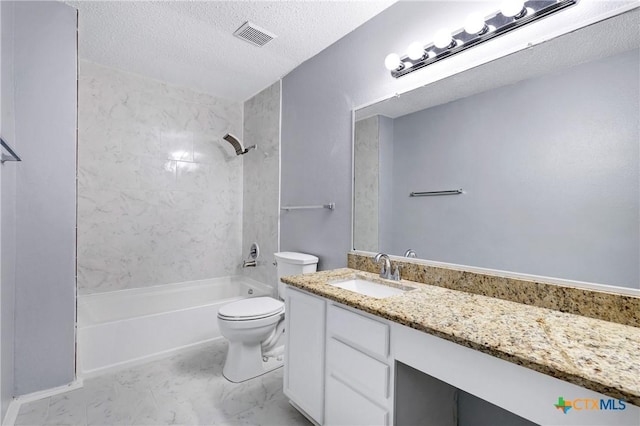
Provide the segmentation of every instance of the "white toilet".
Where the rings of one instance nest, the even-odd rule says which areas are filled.
[[[306,254],[291,252],[274,253],[277,263],[277,283],[278,299],[270,297],[258,297],[245,299],[227,304],[221,307],[218,314],[218,321],[220,332],[230,342],[223,371],[223,375],[232,382],[242,382],[261,375],[283,365],[284,340],[283,338],[285,309],[283,300],[287,286],[280,281],[280,276],[295,275],[316,272],[318,257]]]

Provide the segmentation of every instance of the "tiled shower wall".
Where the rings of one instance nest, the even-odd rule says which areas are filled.
[[[375,116],[355,122],[354,163],[354,239],[353,244],[356,249],[366,251],[378,251],[379,243],[378,239],[379,183],[379,166],[380,162],[379,145],[379,116]]]
[[[261,251],[257,267],[243,269],[244,274],[258,281],[275,286],[277,277],[273,254],[278,250],[279,185],[280,106],[280,82],[277,82],[245,102],[244,107],[244,146],[257,144],[258,148],[244,155],[243,242],[243,255],[247,257],[252,242],[258,242]]]
[[[81,60],[79,80],[78,197],[78,289],[80,294],[118,290],[237,274],[242,255],[242,229],[243,161],[222,138],[227,131],[242,136],[242,105],[100,66]]]

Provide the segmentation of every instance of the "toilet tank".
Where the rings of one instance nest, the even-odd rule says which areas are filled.
[[[308,254],[293,252],[280,252],[274,254],[277,264],[278,296],[283,300],[286,289],[286,285],[280,281],[281,276],[296,275],[316,272],[317,269],[318,257]]]

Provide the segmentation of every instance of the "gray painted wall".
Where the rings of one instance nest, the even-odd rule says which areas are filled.
[[[319,269],[328,269],[345,266],[346,252],[351,249],[351,172],[352,108],[357,107],[440,79],[522,48],[530,41],[538,42],[547,36],[567,31],[588,20],[620,5],[612,2],[581,2],[572,9],[455,56],[400,79],[391,78],[382,63],[388,52],[401,52],[412,41],[425,39],[437,27],[460,25],[460,17],[468,13],[469,4],[464,2],[450,2],[444,7],[434,7],[435,2],[399,2],[298,67],[283,79],[282,134],[282,204],[316,204],[332,201],[336,203],[336,211],[320,210],[301,211],[281,216],[281,249],[311,252],[320,257]]]
[[[76,38],[77,18],[76,10],[60,2],[16,2],[15,7],[14,69],[15,73],[15,147],[23,162],[17,166],[16,211],[15,375],[15,390],[18,395],[63,385],[72,381],[75,374],[75,307],[76,285],[75,279],[76,199],[76,122],[77,84]]]
[[[0,296],[0,385],[1,407],[0,420],[4,418],[9,403],[14,394],[14,336],[15,280],[15,257],[16,247],[15,230],[16,170],[20,165],[13,162],[7,162],[0,166]],[[1,23],[0,50],[1,54],[0,85],[1,96],[0,133],[9,144],[15,144],[13,81],[13,16],[14,2],[0,2]]]
[[[351,248],[351,115],[352,101],[345,96],[345,86],[340,90],[339,74],[333,72],[333,65],[320,63],[317,70],[312,67],[318,60],[316,56],[283,79],[283,94],[281,140],[281,205],[316,205],[332,202],[336,204],[335,210],[320,209],[283,212],[281,216],[280,240],[282,251],[296,251],[319,256],[318,269],[330,269],[346,265],[346,252]]]
[[[438,261],[635,288],[640,284],[640,198],[640,133],[640,57],[636,49],[622,54],[573,67],[564,71],[528,80],[397,118],[394,122],[393,226],[387,229],[392,244],[382,247],[383,251],[401,256],[408,247],[414,248],[420,257]],[[463,187],[464,195],[442,197],[409,198],[408,192],[453,189]]]
[[[411,75],[401,81],[391,78],[382,63],[387,54],[409,44],[416,37],[424,38],[424,20],[433,8],[431,2],[401,2],[392,6],[334,44],[298,67],[283,79],[281,162],[281,203],[298,205],[336,202],[336,210],[304,210],[281,215],[281,250],[308,252],[319,256],[319,270],[346,266],[346,252],[351,249],[352,161],[352,108],[382,98],[415,84],[417,77]],[[463,7],[452,3],[451,13],[463,12]],[[398,30],[398,22],[402,22],[402,34]]]

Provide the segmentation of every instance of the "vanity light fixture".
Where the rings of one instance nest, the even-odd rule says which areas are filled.
[[[435,34],[433,43],[436,48],[442,49],[446,49],[446,50],[454,48],[457,44],[457,43],[452,36],[450,31],[446,29],[441,29]]]
[[[576,4],[579,0],[505,0],[501,5],[501,10],[486,17],[476,13],[469,15],[465,22],[464,28],[454,32],[443,29],[434,34],[433,43],[425,45],[415,42],[409,45],[405,57],[392,52],[385,59],[385,65],[393,77],[398,78],[484,42]]]
[[[480,35],[484,34],[489,30],[489,26],[485,22],[484,17],[479,13],[472,13],[466,19],[464,28],[465,32],[471,35]]]
[[[527,14],[527,10],[524,6],[524,0],[506,0],[501,3],[500,11],[503,15],[507,17],[521,18]]]
[[[409,59],[414,60],[419,60],[423,58],[425,54],[425,52],[424,48],[422,44],[418,42],[413,42],[408,46],[407,51],[407,55]]]
[[[385,67],[389,70],[402,69],[403,65],[399,55],[394,53],[390,53],[385,59]]]

